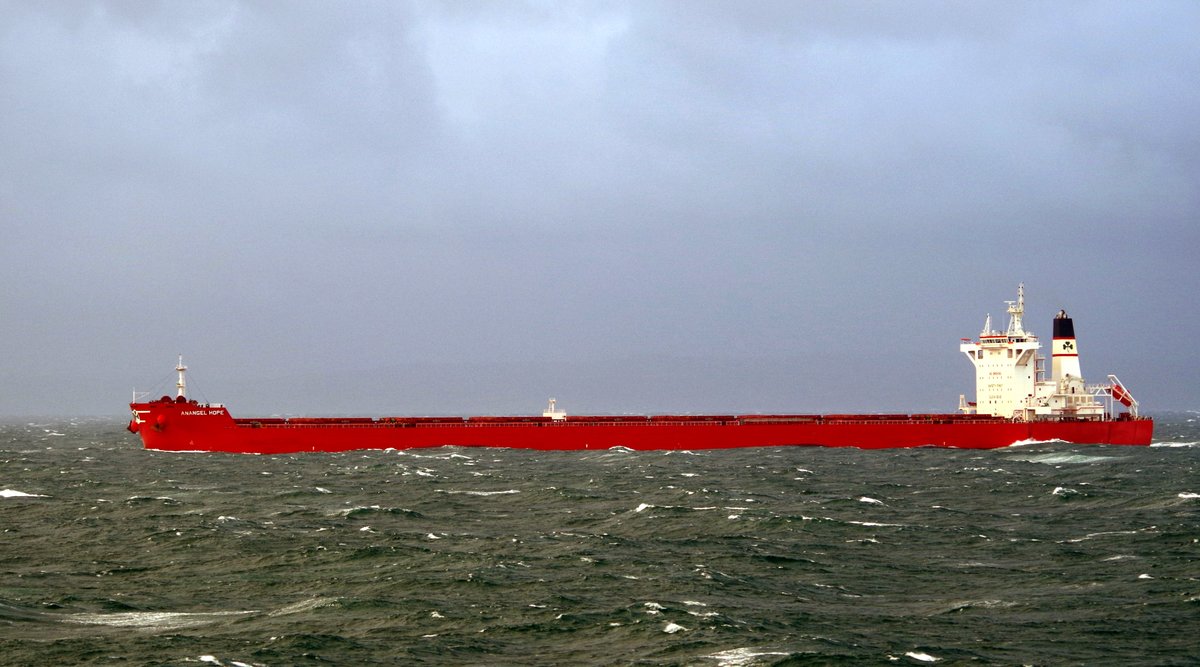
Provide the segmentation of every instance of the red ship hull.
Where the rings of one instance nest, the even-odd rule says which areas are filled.
[[[929,446],[980,449],[1000,448],[1024,441],[1061,441],[1084,444],[1149,445],[1153,429],[1152,419],[1123,416],[1109,420],[1021,422],[986,416],[951,414],[927,415],[793,415],[606,417],[573,417],[559,420],[537,417],[422,418],[234,419],[225,408],[163,398],[157,401],[130,404],[136,418],[129,424],[147,449],[266,454],[306,452],[334,452],[367,449],[403,449],[447,446],[516,448],[546,450],[592,450],[622,447],[637,450],[687,450],[791,446],[853,447],[879,449]]]

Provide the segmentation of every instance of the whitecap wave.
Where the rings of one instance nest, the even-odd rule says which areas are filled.
[[[0,490],[0,497],[4,498],[27,497],[48,497],[41,494],[33,494],[11,489]]]
[[[718,652],[703,657],[717,661],[717,667],[749,667],[762,662],[759,658],[791,655],[789,653],[765,650],[753,647],[744,647]]]
[[[348,508],[344,508],[332,513],[331,516],[347,516],[353,513],[358,512],[383,509],[378,505],[374,505],[372,506],[357,506]]]
[[[147,629],[172,630],[194,627],[213,623],[231,617],[258,613],[252,610],[244,611],[198,612],[126,612],[104,613],[77,613],[64,617],[65,622],[78,624]]]
[[[474,491],[448,490],[438,489],[437,492],[452,495],[492,496],[499,495],[508,495],[521,493],[520,491],[515,489],[496,491]]]
[[[1008,447],[1020,447],[1043,444],[1066,443],[1066,441],[1059,439],[1040,440],[1030,438],[1032,439],[1025,439],[1016,441]]]
[[[1125,535],[1135,535],[1144,532],[1139,530],[1128,530],[1124,531],[1105,531],[1093,533],[1090,533],[1080,538],[1073,538],[1065,541],[1069,543],[1077,543],[1101,537]]]
[[[272,617],[301,613],[322,607],[335,605],[338,601],[338,598],[332,597],[316,597],[294,603],[268,613]]]
[[[254,665],[236,660],[229,660],[227,663],[213,655],[199,655],[199,661],[224,667],[255,667]]]
[[[1038,463],[1054,465],[1061,464],[1078,464],[1097,463],[1113,461],[1122,459],[1121,457],[1092,455],[1070,452],[1054,452],[1052,453],[1042,454],[1023,458],[1019,457],[1014,457],[1015,459],[1033,463]]]

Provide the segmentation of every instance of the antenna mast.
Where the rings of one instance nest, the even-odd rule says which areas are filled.
[[[1018,298],[1016,302],[1008,301],[1008,311],[1010,318],[1007,334],[1011,336],[1024,336],[1026,333],[1023,328],[1024,299],[1023,296],[1023,282],[1018,287]]]
[[[178,364],[175,370],[178,372],[177,391],[177,398],[183,398],[186,396],[186,387],[185,374],[187,367],[183,364],[182,355],[180,354],[178,358]]]

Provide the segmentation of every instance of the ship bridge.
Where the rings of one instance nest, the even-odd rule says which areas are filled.
[[[972,362],[976,370],[976,393],[975,412],[1008,418],[1013,417],[1027,406],[1027,400],[1035,395],[1035,387],[1039,378],[1041,357],[1037,354],[1041,345],[1036,335],[1024,329],[1023,321],[1024,309],[1023,284],[1018,287],[1017,301],[1008,301],[1009,322],[1004,332],[993,330],[991,314],[987,316],[978,340],[964,339],[959,348]]]
[[[1020,284],[1016,301],[1007,301],[1008,325],[1004,331],[993,330],[991,315],[987,317],[977,340],[963,338],[959,349],[970,359],[976,370],[976,402],[972,405],[960,396],[960,410],[1026,421],[1076,419],[1090,420],[1106,418],[1112,412],[1111,399],[1107,405],[1100,399],[1114,396],[1113,385],[1085,385],[1080,369],[1072,320],[1061,309],[1054,320],[1052,377],[1045,378],[1044,359],[1039,353],[1041,344],[1037,336],[1024,328],[1024,289]],[[1129,405],[1121,396],[1116,399]]]

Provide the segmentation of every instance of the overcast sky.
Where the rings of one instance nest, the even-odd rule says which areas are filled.
[[[201,2],[0,2],[0,415],[123,414],[132,389],[170,392],[176,355],[184,353],[195,397],[227,404],[236,415],[284,413],[451,414],[539,412],[551,395],[569,412],[950,411],[975,388],[972,366],[957,348],[1026,283],[1027,327],[1049,344],[1051,316],[1063,307],[1074,317],[1087,380],[1118,374],[1148,409],[1200,409],[1200,279],[1200,4],[1193,2]]]

